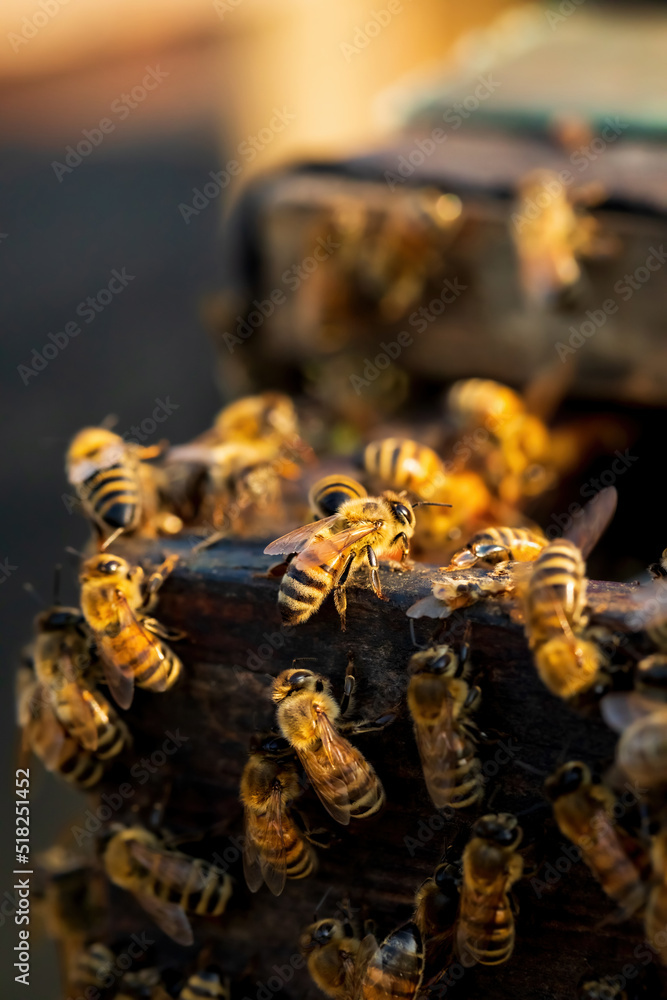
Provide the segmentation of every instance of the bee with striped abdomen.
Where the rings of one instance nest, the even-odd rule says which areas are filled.
[[[152,486],[152,478],[150,468],[142,465],[141,459],[153,457],[161,450],[155,447],[143,448],[126,442],[123,438],[104,427],[90,427],[82,430],[72,440],[67,453],[66,464],[68,480],[76,489],[86,514],[92,521],[103,541],[100,547],[107,548],[121,533],[137,530],[148,509],[155,507],[157,503]]]
[[[80,572],[82,611],[93,636],[104,667],[105,677],[114,698],[121,707],[128,708],[133,700],[134,684],[158,692],[166,691],[179,679],[182,663],[163,639],[177,637],[169,634],[155,619],[147,617],[157,590],[177,561],[177,557],[170,557],[146,579],[140,566],[132,567],[125,559],[107,554],[99,554],[83,562]]]
[[[647,944],[657,952],[659,960],[662,965],[667,965],[667,946],[664,930],[667,925],[667,829],[663,827],[653,836],[650,851],[652,873],[652,886],[649,893],[644,918]]]
[[[282,893],[286,879],[300,879],[312,874],[316,861],[314,851],[290,814],[290,806],[302,792],[289,745],[282,737],[268,736],[251,755],[242,773],[240,797],[245,809],[244,869],[247,885],[255,893],[264,881],[276,897]]]
[[[277,706],[277,721],[282,734],[295,751],[321,802],[335,820],[346,826],[352,819],[363,819],[376,814],[384,804],[385,798],[383,787],[373,768],[364,757],[340,732],[340,707],[332,695],[330,682],[324,677],[307,670],[292,668],[281,672],[274,681],[272,697]],[[346,695],[353,689],[353,678],[348,674],[346,681]],[[368,729],[362,724],[355,726],[356,733]]]
[[[484,565],[495,565],[502,562],[533,562],[548,542],[541,533],[527,528],[491,527],[479,532],[470,539],[467,544],[452,556],[448,570],[469,568],[480,563]]]
[[[415,896],[415,910],[413,919],[420,931],[424,945],[425,955],[424,979],[429,982],[446,968],[452,956],[454,944],[457,918],[459,908],[462,873],[460,866],[445,862],[437,866],[433,875],[421,885]]]
[[[367,934],[361,941],[351,925],[335,919],[324,919],[306,928],[300,939],[301,950],[307,957],[307,966],[312,979],[323,992],[334,1000],[410,1000],[417,995],[423,978],[424,958],[421,934],[415,923],[410,922],[396,929],[379,945],[373,934]]]
[[[188,946],[193,942],[192,928],[185,913],[214,917],[223,914],[232,892],[232,880],[226,873],[204,861],[166,848],[156,835],[139,826],[123,828],[111,836],[103,855],[104,867],[110,880],[117,886],[131,892],[160,928],[177,943]]]
[[[568,536],[554,541],[544,547],[532,565],[532,571],[525,592],[525,628],[539,676],[549,690],[563,698],[570,698],[590,688],[598,677],[603,662],[601,648],[587,634],[585,559],[609,523],[616,508],[617,494],[613,486],[603,490],[587,504]]]
[[[316,481],[311,487],[308,498],[309,506],[315,517],[322,519],[334,515],[346,501],[367,496],[365,488],[353,478],[344,475],[332,474]]]
[[[460,655],[456,655],[449,645],[439,645],[414,653],[410,661],[407,700],[413,723],[425,781],[433,803],[438,808],[450,807],[460,809],[468,807],[480,799],[483,793],[481,767],[475,752],[475,741],[469,716],[479,704],[480,696],[479,688],[469,687],[466,678],[469,673],[468,644],[464,642]]]
[[[416,521],[413,504],[397,494],[387,491],[379,497],[365,497],[347,500],[335,514],[290,532],[268,545],[263,552],[270,555],[294,555],[281,582],[278,601],[284,625],[296,625],[306,621],[318,610],[327,596],[333,591],[335,603],[344,629],[347,603],[346,592],[348,581],[356,570],[367,567],[370,573],[371,586],[378,597],[383,598],[378,571],[378,560],[400,549],[402,561],[408,555],[410,539],[414,532]]]
[[[640,872],[628,855],[622,840],[624,835],[617,829],[613,816],[615,802],[613,794],[603,786],[593,784],[590,771],[586,765],[578,761],[571,761],[562,766],[546,781],[545,790],[548,798],[552,801],[555,819],[561,832],[581,850],[583,859],[607,895],[621,907],[624,915],[629,916],[642,906],[646,895]]]
[[[36,636],[32,652],[35,675],[41,686],[41,696],[50,703],[57,718],[72,738],[83,748],[94,752],[100,760],[107,760],[118,755],[130,739],[127,727],[118,717],[104,696],[94,686],[90,675],[94,659],[89,631],[82,613],[76,609],[56,606],[38,616],[35,624]]]
[[[230,1000],[230,990],[228,981],[223,982],[218,969],[214,965],[196,972],[190,976],[178,995],[178,1000]]]
[[[429,447],[411,439],[387,438],[368,443],[364,452],[364,465],[367,473],[383,484],[398,491],[407,490],[413,493],[421,499],[430,499],[439,495],[446,481],[443,463],[439,456]]]
[[[512,954],[515,940],[515,925],[509,896],[510,888],[523,874],[523,858],[516,852],[523,835],[515,816],[505,813],[484,816],[473,825],[470,839],[463,853],[463,875],[457,934],[457,948],[461,958],[469,958],[483,965],[497,965],[506,962]]]

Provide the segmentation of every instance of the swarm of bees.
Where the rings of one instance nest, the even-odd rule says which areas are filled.
[[[24,754],[33,752],[48,769],[86,792],[132,760],[133,735],[124,715],[134,701],[179,690],[189,670],[171,646],[189,639],[153,618],[163,584],[186,557],[167,554],[147,567],[133,562],[129,540],[194,534],[193,554],[228,537],[274,537],[263,553],[284,560],[268,568],[283,625],[315,628],[331,594],[343,631],[354,591],[365,584],[381,602],[386,572],[411,573],[414,555],[436,565],[432,593],[409,608],[408,617],[437,620],[432,637],[405,662],[405,700],[427,795],[443,816],[455,816],[466,841],[452,854],[450,845],[432,875],[415,888],[411,917],[379,940],[370,921],[358,922],[351,916],[314,919],[297,942],[314,984],[333,1000],[409,1000],[439,985],[451,965],[494,967],[511,961],[517,933],[513,889],[528,869],[520,813],[492,812],[478,744],[487,737],[475,723],[483,695],[469,629],[459,643],[439,621],[490,597],[511,602],[542,685],[576,711],[592,695],[608,725],[619,733],[615,767],[645,791],[646,827],[633,839],[615,820],[613,784],[596,782],[586,761],[571,760],[546,777],[545,794],[560,833],[574,845],[623,920],[641,914],[649,941],[667,924],[667,840],[662,823],[650,825],[667,781],[667,613],[647,610],[663,592],[667,555],[652,569],[654,584],[637,589],[635,608],[656,651],[621,669],[608,649],[609,632],[590,617],[586,560],[615,513],[616,489],[601,489],[562,538],[551,539],[524,513],[524,503],[552,485],[576,460],[570,433],[550,429],[525,396],[489,380],[469,379],[448,390],[442,436],[422,442],[394,435],[368,440],[354,467],[305,481],[315,461],[290,398],[274,392],[244,398],[223,409],[207,432],[185,446],[141,449],[102,426],[77,433],[67,453],[66,470],[92,528],[91,544],[80,559],[78,607],[55,604],[39,614],[17,678],[17,709]],[[239,798],[243,813],[243,873],[248,890],[281,896],[288,885],[311,878],[338,834],[374,828],[389,794],[356,738],[383,731],[404,711],[399,704],[379,718],[363,718],[355,710],[355,660],[350,654],[339,700],[326,673],[294,663],[274,675],[265,708],[273,713],[273,725],[254,736],[240,776]],[[176,849],[176,840],[134,813],[100,831],[94,868],[106,881],[134,898],[155,926],[179,946],[190,946],[208,921],[224,921],[244,891],[217,865]],[[202,959],[173,985],[150,966],[117,976],[115,997],[230,999],[230,981]],[[96,937],[92,921],[69,963],[72,988],[91,986],[115,960],[111,944]],[[302,795],[318,809],[324,828],[314,830],[299,809]],[[579,989],[587,1000],[606,984],[591,977]],[[482,427],[471,455],[457,445]],[[656,952],[667,966],[667,944]]]

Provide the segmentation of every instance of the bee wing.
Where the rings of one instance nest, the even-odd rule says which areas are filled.
[[[177,943],[186,947],[192,945],[194,939],[192,929],[186,914],[179,904],[164,901],[146,893],[134,893],[135,897],[139,903],[151,917],[160,929]]]
[[[571,527],[563,536],[575,544],[581,551],[584,558],[588,557],[613,518],[617,505],[618,495],[615,487],[611,486],[600,490],[584,507],[579,518],[574,521]]]
[[[42,761],[47,770],[54,771],[58,766],[67,735],[65,730],[57,718],[52,708],[46,701],[41,701],[38,710],[35,702],[35,714],[28,723],[26,729],[27,743],[34,752]],[[45,695],[43,689],[41,695]]]
[[[624,617],[625,624],[633,631],[639,631],[660,626],[667,620],[667,580],[661,577],[639,587],[631,592],[632,609]]]
[[[423,971],[423,948],[421,935],[415,923],[410,922],[392,931],[379,947],[373,935],[368,935],[362,940],[357,956],[357,965],[361,976],[360,985],[361,995],[377,996],[386,994],[391,989],[391,995],[408,1000],[416,995],[420,987]]]
[[[101,633],[97,633],[96,640],[98,650],[103,662],[105,679],[116,702],[122,708],[129,708],[132,702],[134,693],[134,678],[131,668],[118,660],[117,655],[108,637]],[[153,646],[159,658],[163,659],[164,655],[160,642],[156,639],[143,627],[121,590],[115,590],[115,604],[118,615],[120,631],[129,630],[140,630],[149,644]],[[153,690],[160,691],[166,688],[153,684]],[[165,675],[162,682],[166,685],[168,679]]]
[[[433,802],[439,809],[449,803],[448,792],[454,784],[454,773],[458,763],[459,751],[463,747],[460,738],[454,730],[452,708],[450,700],[446,699],[439,719],[432,725],[416,724],[415,729],[415,736],[422,764],[424,779]],[[450,776],[446,781],[443,777],[444,773]]]
[[[607,725],[617,733],[621,733],[632,723],[649,715],[659,712],[667,713],[667,705],[648,698],[635,691],[629,692],[612,692],[603,696],[600,702],[600,710],[603,718]]]
[[[415,602],[406,612],[407,616],[414,619],[424,617],[442,619],[449,617],[452,612],[451,608],[432,594]]]
[[[199,892],[205,890],[210,873],[198,867],[194,867],[192,859],[185,855],[137,842],[131,842],[130,849],[132,856],[149,871],[155,874],[172,888],[181,891]]]
[[[523,389],[522,393],[526,409],[530,413],[539,417],[544,421],[549,421],[553,417],[568,391],[572,383],[575,372],[574,367],[571,363],[550,364],[537,371],[536,375],[532,377],[527,385]]]
[[[69,683],[64,689],[71,714],[72,720],[77,728],[77,739],[85,749],[93,751],[97,750],[99,743],[97,720],[101,710],[92,693],[85,689],[81,689],[77,683]]]
[[[256,843],[251,832],[250,825],[252,821],[246,809],[245,830],[243,857],[243,867],[245,879],[249,889],[253,893],[257,892],[263,883],[264,878],[260,861],[260,854]]]
[[[263,879],[270,890],[275,896],[279,896],[285,888],[287,864],[287,859],[282,820],[282,808],[280,790],[277,786],[272,793],[266,816],[266,824],[274,833],[280,846],[278,854],[270,861],[263,857],[260,858],[260,862]]]
[[[328,517],[296,529],[280,537],[266,547],[263,553],[269,555],[285,555],[300,552],[310,541],[313,535],[323,529],[332,525],[340,518],[335,514]]]
[[[349,825],[350,819],[349,790],[345,775],[353,777],[358,770],[369,771],[369,765],[365,759],[338,731],[324,712],[319,712],[315,721],[316,731],[322,743],[323,755],[305,755],[301,758],[305,769],[320,799],[331,816],[342,825]]]
[[[339,557],[348,548],[356,542],[362,539],[376,530],[376,523],[367,523],[349,528],[323,539],[315,539],[299,554],[297,561],[299,565],[310,564],[318,565],[331,563]]]
[[[355,1000],[361,1000],[364,987],[369,977],[374,978],[381,966],[382,961],[380,947],[374,935],[368,933],[361,941],[350,972],[351,988],[349,995]]]

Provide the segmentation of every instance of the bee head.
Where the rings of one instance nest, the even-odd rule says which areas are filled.
[[[311,671],[297,668],[292,668],[284,671],[275,678],[273,689],[272,699],[278,703],[283,701],[291,695],[304,690],[315,692],[324,691],[326,686],[326,681]]]
[[[124,447],[123,439],[108,429],[100,427],[85,428],[75,435],[70,444],[67,455],[68,466],[85,459],[93,461],[100,453],[111,445]]]
[[[449,863],[443,863],[436,868],[434,875],[434,881],[440,893],[441,898],[438,903],[439,917],[444,923],[454,920],[458,911],[461,881],[461,873],[457,867]]]
[[[333,919],[324,919],[310,926],[301,937],[300,941],[301,951],[308,952],[326,946],[332,942],[340,940],[344,937],[344,933],[342,924],[339,920]]]
[[[58,606],[55,606],[37,616],[36,621],[36,626],[37,630],[44,633],[61,631],[71,627],[78,627],[82,625],[84,621],[83,616],[78,609]]]
[[[545,793],[552,802],[561,797],[575,792],[584,785],[590,782],[591,778],[590,771],[586,765],[577,761],[571,761],[559,768],[554,775],[547,779],[545,783]]]
[[[458,660],[451,648],[447,644],[443,644],[419,651],[411,656],[409,667],[410,674],[430,673],[444,675],[451,675],[457,671]]]
[[[635,678],[637,686],[647,690],[654,690],[661,693],[667,693],[667,656],[663,654],[655,654],[650,656],[646,657],[637,664]]]
[[[125,559],[106,553],[100,553],[85,561],[81,567],[80,578],[82,582],[93,579],[101,580],[113,577],[118,577],[130,579],[135,571]]]
[[[522,831],[515,816],[506,813],[496,814],[491,814],[483,817],[476,821],[471,830],[471,838],[476,837],[486,840],[501,847],[513,847],[518,845],[522,836]]]
[[[256,738],[254,743],[251,747],[252,750],[271,757],[283,755],[290,750],[290,745],[285,738],[274,733],[266,735],[263,739],[262,737]]]

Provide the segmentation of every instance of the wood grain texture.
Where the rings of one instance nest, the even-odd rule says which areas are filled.
[[[233,1000],[268,1000],[269,995],[313,999],[319,995],[303,967],[281,976],[274,969],[298,960],[298,936],[326,892],[320,915],[331,915],[346,896],[359,918],[374,918],[382,935],[410,916],[413,893],[440,859],[445,843],[474,818],[469,812],[446,823],[427,797],[405,702],[406,664],[413,649],[405,610],[428,592],[439,571],[422,565],[405,574],[380,569],[387,602],[378,601],[364,583],[349,589],[347,632],[342,633],[331,599],[309,623],[290,629],[282,628],[276,603],[278,580],[265,577],[272,560],[262,555],[263,543],[228,541],[194,557],[187,540],[166,545],[129,543],[120,547],[124,555],[150,563],[167,550],[179,552],[183,559],[162,589],[157,615],[161,623],[188,632],[177,648],[186,666],[182,681],[163,696],[139,690],[127,717],[135,736],[134,769],[128,813],[118,812],[113,819],[148,818],[152,803],[167,794],[163,823],[176,837],[204,836],[180,849],[227,864],[237,883],[227,912],[219,921],[195,921],[197,945],[212,940],[233,982]],[[564,861],[563,843],[541,794],[543,779],[562,759],[580,757],[601,773],[611,764],[615,738],[597,716],[578,714],[545,691],[534,672],[520,625],[510,617],[508,603],[488,602],[456,614],[448,627],[461,636],[460,618],[470,620],[474,681],[482,687],[484,701],[476,719],[486,735],[479,748],[487,784],[482,814],[491,795],[493,810],[522,813],[530,863],[538,872],[518,884],[517,946],[510,962],[496,969],[473,968],[440,995],[481,1000],[565,1000],[574,996],[580,977],[593,971],[613,975],[629,965],[643,976],[650,958],[640,921],[601,924],[613,908],[583,864]],[[278,900],[263,887],[254,897],[244,885],[238,837],[243,833],[238,787],[251,733],[274,724],[270,687],[273,677],[298,657],[313,657],[315,662],[303,664],[328,676],[340,696],[348,651],[355,651],[358,685],[354,714],[373,718],[394,710],[399,718],[385,730],[355,739],[383,779],[389,803],[378,819],[338,828],[324,813],[311,789],[298,804],[312,829],[325,827],[332,844],[319,852],[319,872],[302,883],[289,883]],[[592,583],[589,600],[594,614],[616,616],[632,604],[632,588],[627,585]],[[113,891],[111,925],[116,931],[148,926],[137,906],[123,893]],[[180,948],[154,933],[161,962],[172,966],[197,952]],[[175,754],[159,753],[170,732],[185,740]],[[417,633],[423,640],[437,623],[417,622]],[[117,787],[122,768],[114,770],[105,789]],[[216,823],[223,832],[210,835]]]

